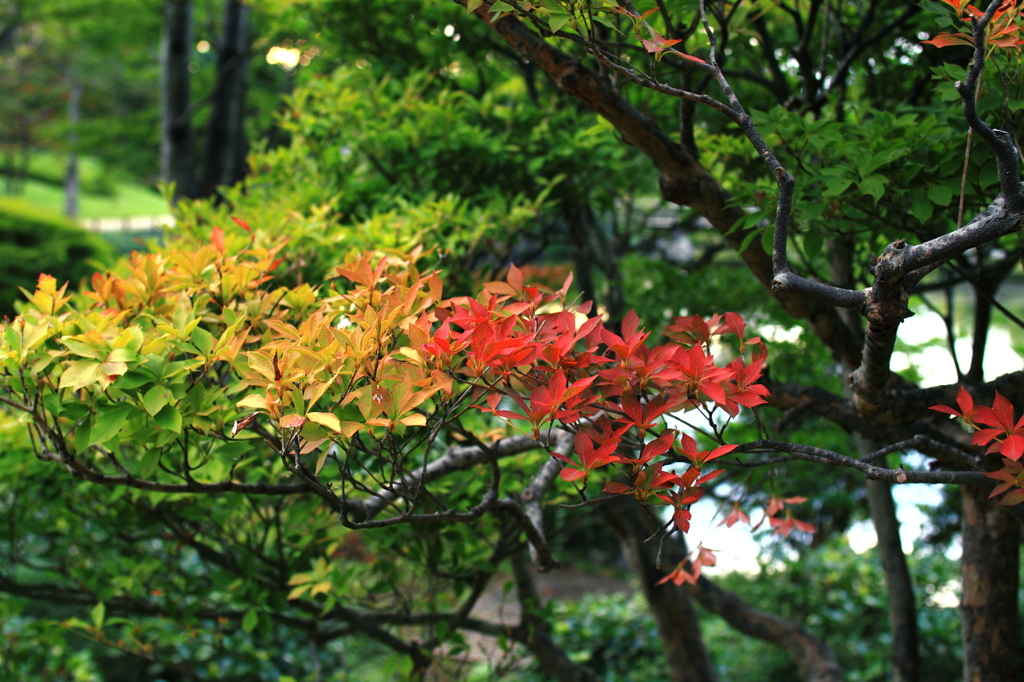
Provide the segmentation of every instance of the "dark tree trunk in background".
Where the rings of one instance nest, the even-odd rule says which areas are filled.
[[[877,547],[885,578],[892,638],[892,679],[896,682],[914,682],[918,681],[919,667],[917,613],[912,581],[900,537],[900,529],[890,485],[887,481],[869,480],[867,484],[869,508],[878,539]]]
[[[685,590],[671,583],[655,585],[684,555],[675,538],[667,539],[663,559],[667,565],[660,570],[656,564],[658,549],[657,540],[645,544],[645,540],[658,530],[657,526],[646,510],[633,500],[604,506],[605,517],[619,541],[632,573],[639,579],[641,588],[654,616],[663,645],[672,682],[712,682],[717,679],[709,654],[702,640],[698,613]]]
[[[79,167],[77,151],[77,145],[78,137],[77,130],[80,114],[80,103],[82,92],[82,83],[75,75],[73,70],[69,69],[70,93],[68,107],[68,115],[70,132],[68,136],[69,150],[68,161],[65,174],[64,189],[65,200],[64,213],[69,217],[74,218],[78,217],[78,201],[80,186]]]
[[[207,132],[204,174],[199,191],[200,196],[212,196],[219,185],[233,185],[244,177],[247,148],[244,124],[245,120],[245,101],[247,76],[250,59],[249,42],[249,25],[251,8],[237,0],[226,0],[225,5],[221,38],[218,47],[217,76],[212,101],[212,112]]]
[[[989,490],[963,485],[962,590],[961,605],[964,676],[965,682],[1018,682],[1018,582],[1020,539],[1019,522],[988,498]]]
[[[160,175],[163,182],[175,184],[174,199],[195,196],[194,139],[190,108],[190,73],[188,67],[193,47],[192,14],[191,0],[164,0],[165,21],[160,54],[161,79],[160,86],[161,112],[161,134]]]

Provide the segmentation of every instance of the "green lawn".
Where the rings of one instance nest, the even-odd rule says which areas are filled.
[[[79,216],[85,218],[93,218],[162,215],[170,213],[168,205],[156,191],[137,184],[123,183],[115,183],[116,195],[109,196],[81,193],[79,197]],[[63,212],[64,204],[64,194],[62,188],[34,180],[28,180],[25,184],[25,192],[19,197],[32,204],[58,212]]]

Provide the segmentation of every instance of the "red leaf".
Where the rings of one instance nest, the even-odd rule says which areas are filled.
[[[617,481],[613,481],[605,484],[602,490],[604,492],[612,494],[625,494],[630,492],[632,488],[628,485]]]
[[[1012,506],[1024,502],[1024,489],[1018,488],[1009,492],[997,502],[1000,504],[1006,506]]]
[[[720,525],[725,524],[729,529],[736,523],[741,521],[749,525],[751,524],[749,516],[739,508],[738,503],[724,521]]]
[[[922,41],[922,44],[929,44],[939,48],[961,45],[969,46],[973,45],[972,37],[967,34],[961,33],[954,34],[944,33],[940,33],[930,40]]]
[[[1009,435],[1001,444],[999,450],[1000,454],[1012,460],[1019,460],[1024,452],[1024,437],[1017,435]]]
[[[690,528],[690,521],[692,517],[691,512],[684,510],[677,510],[673,515],[673,521],[677,528],[679,528],[682,532],[687,533]]]
[[[221,228],[215,226],[212,231],[211,242],[220,253],[224,253],[225,249],[224,233]]]
[[[521,270],[514,264],[510,264],[509,271],[507,277],[507,282],[517,293],[521,291],[523,287],[523,276]]]
[[[560,477],[567,482],[576,480],[587,475],[587,472],[581,469],[570,468],[566,467],[561,470]]]
[[[687,54],[680,52],[675,52],[678,56],[691,61],[702,64],[707,64],[707,62],[700,58],[693,55]]]
[[[232,216],[231,219],[244,230],[251,235],[252,231],[248,223],[236,217]]]

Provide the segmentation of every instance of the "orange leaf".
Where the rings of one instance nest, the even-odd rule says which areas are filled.
[[[224,233],[221,228],[214,226],[211,238],[211,243],[220,253],[224,253],[225,249]]]
[[[939,48],[961,45],[968,46],[973,46],[973,40],[970,35],[962,33],[953,34],[945,33],[940,33],[930,40],[922,41],[922,44],[929,44]]]
[[[302,426],[306,420],[304,416],[297,414],[290,415],[287,415],[281,418],[280,425],[284,428],[297,428]]]
[[[236,217],[232,216],[231,219],[244,230],[251,235],[252,231],[250,227],[247,222],[240,219]]]

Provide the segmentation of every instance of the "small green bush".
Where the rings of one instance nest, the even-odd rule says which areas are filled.
[[[33,291],[40,272],[52,275],[59,281],[70,281],[74,284],[94,271],[94,263],[108,262],[111,257],[111,248],[101,237],[92,234],[60,215],[39,209],[19,200],[0,199],[0,315],[14,314],[14,302],[21,298],[19,287]]]

